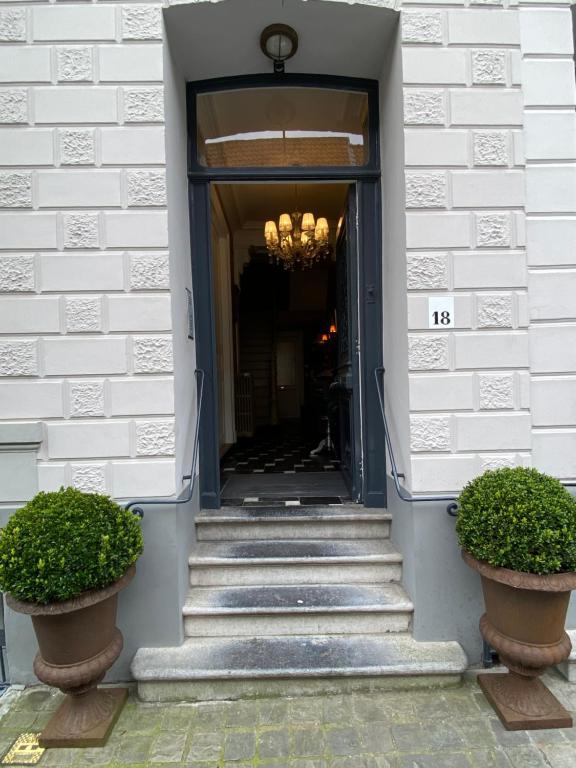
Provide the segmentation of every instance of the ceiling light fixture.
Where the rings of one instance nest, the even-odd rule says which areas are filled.
[[[271,220],[266,222],[264,232],[266,245],[271,263],[281,264],[285,269],[292,271],[296,268],[304,269],[312,267],[316,263],[330,256],[333,249],[329,243],[329,226],[326,218],[321,217],[316,220],[311,212],[301,213],[297,211],[291,214],[285,213],[281,214],[277,226],[275,221]]]
[[[260,47],[264,54],[273,61],[274,72],[279,73],[283,73],[285,68],[285,61],[293,57],[298,48],[298,35],[292,27],[284,24],[276,23],[268,26],[262,31],[260,39]]]

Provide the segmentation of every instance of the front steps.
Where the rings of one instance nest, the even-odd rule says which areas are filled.
[[[141,698],[148,701],[204,700],[271,695],[295,695],[457,683],[468,662],[458,643],[419,643],[411,637],[413,606],[400,581],[402,560],[389,541],[390,517],[385,510],[370,510],[359,506],[289,507],[284,506],[227,508],[199,512],[196,522],[198,540],[189,559],[191,589],[183,610],[186,641],[178,648],[141,648],[131,665]]]
[[[265,638],[258,637],[235,639],[215,638],[189,639],[179,648],[157,649],[141,649],[137,652],[132,669],[138,684],[139,697],[145,701],[213,700],[282,695],[307,695],[441,685],[457,684],[466,665],[466,659],[458,643],[417,643],[409,635],[399,634],[394,636],[300,636]]]

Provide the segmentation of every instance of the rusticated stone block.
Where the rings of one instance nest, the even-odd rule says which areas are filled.
[[[414,43],[436,43],[441,44],[443,36],[442,14],[437,12],[403,11],[401,16],[402,34],[402,38],[403,42]]]
[[[166,204],[166,180],[164,171],[127,171],[128,206],[161,206]]]
[[[506,166],[509,160],[508,151],[508,137],[506,132],[500,131],[476,131],[474,134],[474,161],[475,165],[484,166],[489,165],[502,166]]]
[[[153,87],[147,88],[139,87],[123,89],[125,121],[130,123],[137,122],[162,122],[164,119],[164,110],[163,87]]]
[[[509,294],[492,294],[488,295],[480,295],[478,298],[478,327],[484,328],[491,327],[512,327],[512,319],[513,315],[512,306],[512,296]]]
[[[32,340],[27,340],[23,341],[0,341],[0,376],[36,376],[38,373],[37,350],[36,342]]]
[[[80,214],[64,214],[64,244],[65,248],[76,249],[90,249],[99,247],[99,237],[98,214],[88,213]]]
[[[24,172],[0,171],[0,207],[5,208],[27,208],[32,207],[32,176],[30,172]]]
[[[151,422],[137,423],[136,428],[136,440],[137,446],[136,450],[138,455],[159,456],[169,456],[174,454],[174,425],[172,421],[149,421]]]
[[[509,214],[476,214],[476,238],[477,246],[482,247],[509,247],[511,243],[511,222]]]
[[[173,368],[172,341],[170,337],[138,337],[134,339],[134,369],[136,373],[152,373],[171,372]]]
[[[513,374],[507,374],[497,375],[488,374],[480,376],[479,382],[480,402],[480,408],[485,410],[492,409],[510,409],[514,407],[514,393]]]
[[[94,131],[91,129],[60,129],[59,134],[60,162],[64,165],[85,165],[94,164],[95,160],[94,147]]]
[[[27,292],[34,291],[35,287],[34,264],[34,257],[30,255],[2,255],[0,258],[0,291],[7,292]]]
[[[5,42],[17,42],[26,40],[26,13],[25,9],[17,8],[7,8],[0,11],[0,41]]]
[[[96,332],[101,330],[101,303],[99,297],[83,297],[79,298],[66,298],[66,328],[67,332]]]
[[[143,5],[128,5],[122,7],[122,35],[124,39],[145,40],[162,38],[162,14],[161,7],[157,6]]]
[[[444,173],[406,173],[406,206],[409,208],[439,208],[446,206],[446,178]]]
[[[72,382],[70,385],[70,413],[71,417],[104,416],[104,386],[102,382],[91,382]]]
[[[483,472],[491,470],[495,470],[503,468],[512,468],[517,465],[514,456],[494,456],[482,456],[482,470]]]
[[[76,488],[86,493],[106,493],[105,469],[104,465],[79,465],[72,467],[72,485]]]
[[[87,46],[75,46],[71,47],[59,47],[57,50],[57,72],[59,81],[89,81],[93,79],[93,70],[92,49]]]
[[[130,254],[130,288],[133,290],[150,290],[167,289],[170,287],[169,280],[169,258],[168,254],[156,253],[151,254]]]
[[[502,85],[506,83],[506,52],[499,50],[479,50],[472,53],[472,71],[474,84],[497,84]]]
[[[409,368],[412,370],[441,370],[448,369],[449,365],[448,356],[448,338],[444,335],[411,335],[409,338]]]
[[[8,124],[11,123],[24,123],[28,122],[28,114],[27,89],[19,88],[21,89],[6,89],[0,90],[0,123]]]
[[[426,451],[449,451],[451,438],[449,417],[434,417],[412,416],[410,420],[411,450],[415,452]]]
[[[404,94],[404,112],[406,124],[445,124],[446,118],[443,92],[441,90],[431,89],[423,90],[405,89]]]
[[[447,256],[443,254],[429,253],[425,254],[417,253],[412,253],[408,255],[407,270],[407,283],[409,289],[443,289],[448,288],[448,263]]]

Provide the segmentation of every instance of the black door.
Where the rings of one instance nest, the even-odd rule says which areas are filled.
[[[357,292],[358,271],[357,248],[357,212],[356,185],[350,185],[347,203],[336,245],[338,354],[336,378],[332,386],[332,391],[337,400],[338,438],[338,448],[342,472],[352,499],[356,501],[362,499],[362,445],[360,429],[359,338]]]

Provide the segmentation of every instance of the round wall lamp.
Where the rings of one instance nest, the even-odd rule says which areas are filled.
[[[285,61],[293,57],[298,48],[298,33],[291,27],[284,24],[277,23],[267,26],[262,32],[260,38],[260,43],[261,49],[265,55],[273,61],[274,68],[274,72],[280,73],[284,72]]]

